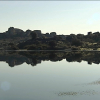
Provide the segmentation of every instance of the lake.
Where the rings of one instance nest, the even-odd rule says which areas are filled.
[[[28,57],[28,61],[26,60],[27,58],[22,58],[22,56],[20,56],[20,58],[17,57],[18,55],[13,54],[13,57],[9,55],[6,53],[4,56],[6,57],[4,58],[0,58],[0,100],[95,100],[93,99],[99,100],[100,98],[100,65],[98,64],[92,63],[92,64],[87,62],[87,61],[80,59],[82,60],[79,62],[75,61],[71,62],[67,61],[67,59],[57,60],[59,61],[46,60],[36,61],[39,63],[33,65],[29,63],[30,61]],[[9,64],[12,60],[14,60],[13,64],[16,64],[12,67],[8,65],[10,65],[13,63]],[[22,64],[21,62],[22,59],[24,59]],[[17,58],[15,59],[14,57],[16,56]],[[68,57],[67,55],[66,59]],[[44,60],[43,56],[41,59],[43,58]],[[86,60],[88,58],[87,56]],[[10,58],[10,62],[9,60]]]

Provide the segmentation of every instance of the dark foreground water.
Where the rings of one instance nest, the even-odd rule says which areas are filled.
[[[25,63],[22,63],[24,64],[13,67],[13,68],[8,66],[8,64],[4,62],[0,62],[0,100],[100,100],[100,65],[94,64],[90,65],[85,61],[80,62],[82,63],[76,62],[66,62],[65,58],[61,61],[54,62],[48,61],[42,61],[42,63],[35,66],[32,66]]]

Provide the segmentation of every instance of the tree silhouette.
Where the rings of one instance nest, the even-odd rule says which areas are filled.
[[[32,38],[32,40],[35,40],[37,37],[37,33],[34,31],[33,30],[30,34]]]
[[[71,45],[77,46],[81,46],[82,44],[82,42],[78,39],[76,39],[72,41]]]
[[[57,43],[55,42],[57,41],[51,41],[50,40],[49,45],[52,49],[54,49]]]

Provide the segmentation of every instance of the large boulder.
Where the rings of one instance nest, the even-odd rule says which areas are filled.
[[[10,27],[9,29],[8,27],[8,33],[9,35],[13,35],[16,34],[15,31],[14,27]]]
[[[41,30],[33,30],[37,33],[37,37],[41,38],[42,36]]]
[[[29,30],[26,30],[25,34],[28,36],[30,36],[30,34],[32,31],[28,29]]]
[[[56,32],[51,32],[50,35],[52,37],[56,36]]]
[[[48,37],[51,35],[48,33],[45,34],[47,38]]]
[[[93,33],[91,32],[86,33],[89,35],[90,35]]]
[[[24,31],[20,29],[12,27],[11,27],[9,28],[8,29],[7,34],[12,35],[12,36],[15,35],[20,36],[24,35]]]

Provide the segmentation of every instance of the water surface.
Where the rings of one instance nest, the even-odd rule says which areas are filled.
[[[95,64],[89,65],[86,61],[78,62],[67,62],[66,59],[62,59],[64,60],[54,62],[48,61],[42,61],[41,64],[37,64],[36,66],[32,66],[25,63],[13,67],[9,67],[7,63],[3,62],[0,62],[0,100],[86,100],[95,100],[93,99],[99,100],[100,96],[100,65]]]

